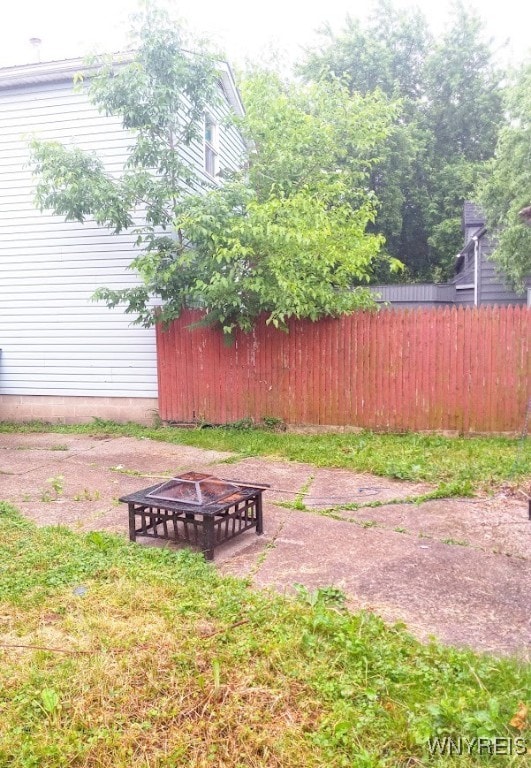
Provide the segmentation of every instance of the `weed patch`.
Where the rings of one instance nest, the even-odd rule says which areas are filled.
[[[437,485],[442,495],[469,495],[473,489],[489,490],[504,483],[529,484],[531,477],[531,445],[529,440],[494,437],[449,437],[425,434],[386,434],[367,432],[352,434],[329,433],[317,435],[304,435],[256,428],[247,419],[229,428],[183,429],[162,426],[149,428],[133,424],[122,425],[96,419],[92,425],[53,425],[37,422],[21,425],[0,422],[0,432],[50,432],[66,434],[85,434],[109,439],[114,436],[128,436],[236,453],[235,460],[251,456],[269,456],[304,462],[320,467],[340,467],[387,477],[417,482],[425,482]]]

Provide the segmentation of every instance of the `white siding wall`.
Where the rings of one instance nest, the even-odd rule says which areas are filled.
[[[134,255],[134,236],[126,233],[116,236],[92,223],[65,223],[62,218],[39,212],[34,206],[34,182],[28,164],[28,140],[33,136],[95,151],[104,161],[109,171],[119,173],[132,138],[122,130],[119,119],[101,116],[83,94],[73,92],[71,82],[27,85],[0,91],[0,349],[0,394],[85,396],[152,397],[157,395],[155,332],[130,325],[131,318],[118,309],[112,311],[90,299],[99,286],[126,287],[137,281],[127,267]],[[236,130],[225,131],[220,125],[220,167],[234,167],[243,148],[241,138]],[[190,149],[190,160],[203,167],[203,147],[198,145]]]

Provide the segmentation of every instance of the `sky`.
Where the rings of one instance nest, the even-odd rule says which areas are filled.
[[[299,58],[302,50],[316,41],[315,30],[324,23],[329,22],[333,29],[339,30],[347,14],[363,19],[370,3],[351,0],[268,0],[264,2],[237,0],[167,0],[180,16],[188,22],[192,30],[209,37],[225,52],[228,60],[238,66],[247,60],[262,61],[274,56],[288,63]],[[44,61],[85,55],[96,50],[115,51],[125,48],[129,14],[138,7],[136,0],[91,0],[84,4],[70,0],[0,0],[5,5],[0,33],[0,67],[36,61],[37,54]],[[480,12],[487,25],[487,33],[494,38],[497,46],[511,40],[500,55],[502,61],[517,63],[523,59],[531,46],[531,5],[523,0],[481,0]],[[452,0],[395,0],[395,5],[420,7],[430,21],[434,32],[443,31]],[[36,53],[29,42],[32,37],[41,38],[40,54]]]

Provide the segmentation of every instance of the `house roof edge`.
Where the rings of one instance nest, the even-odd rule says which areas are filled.
[[[77,72],[87,75],[95,73],[100,67],[96,65],[87,64],[85,57],[78,57],[59,60],[18,65],[0,68],[0,90],[5,90],[13,87],[37,84],[70,81]],[[217,64],[220,78],[226,98],[233,109],[238,116],[243,116],[245,112],[241,98],[237,88],[232,70],[228,62],[221,60]],[[127,63],[134,58],[134,52],[130,51],[111,53],[117,64]]]

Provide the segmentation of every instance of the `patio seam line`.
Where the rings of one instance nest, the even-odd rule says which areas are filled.
[[[426,534],[421,531],[417,533],[409,530],[397,531],[396,526],[392,527],[379,523],[375,521],[362,521],[354,518],[344,517],[338,514],[330,515],[318,510],[314,510],[310,508],[300,509],[290,506],[285,506],[283,502],[278,503],[273,501],[272,504],[277,507],[283,509],[304,514],[310,514],[330,520],[334,522],[343,522],[351,524],[363,529],[373,529],[377,532],[386,533],[394,533],[401,536],[406,536],[412,539],[424,540],[450,547],[458,547],[462,549],[470,549],[491,555],[518,560],[528,563],[531,559],[525,556],[503,551],[497,551],[467,542],[464,544],[452,543],[436,537],[430,534]],[[515,523],[523,526],[527,521],[527,519]],[[372,524],[366,525],[367,522]]]
[[[15,476],[23,476],[30,473],[47,467],[49,463],[53,464],[57,461],[65,462],[77,456],[95,449],[99,443],[106,443],[119,438],[112,437],[107,439],[99,441],[97,444],[84,449],[77,450],[67,456],[61,457],[63,458],[55,457],[53,460],[47,461],[40,465],[31,468],[22,472],[10,473]],[[43,449],[47,451],[51,449]],[[55,451],[49,451],[55,453]]]
[[[253,567],[249,572],[249,578],[254,579],[264,564],[269,554],[270,550],[276,547],[276,542],[280,536],[284,527],[285,521],[281,521],[278,526],[275,532],[268,543],[267,543],[257,561]]]

